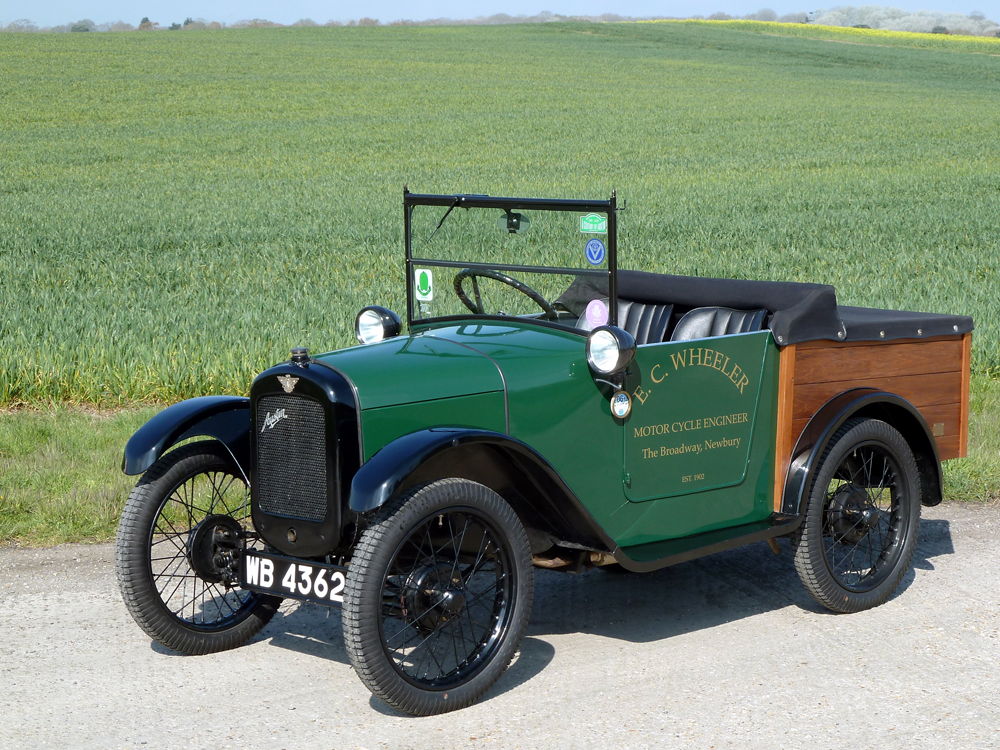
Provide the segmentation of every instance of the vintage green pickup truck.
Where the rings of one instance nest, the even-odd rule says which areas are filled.
[[[117,537],[116,568],[124,601],[138,624],[157,642],[196,655],[239,646],[261,631],[285,596],[343,609],[343,633],[352,665],[371,691],[392,706],[415,715],[466,707],[490,688],[513,658],[529,620],[535,567],[578,573],[593,567],[642,573],[745,544],[790,536],[796,568],[810,594],[832,611],[851,612],[878,605],[893,593],[911,562],[922,506],[942,501],[941,461],[966,455],[972,318],[840,306],[833,287],[817,284],[682,277],[618,269],[618,202],[413,194],[404,189],[406,320],[377,304],[359,311],[355,325],[360,346],[318,355],[301,348],[254,380],[248,397],[199,397],[166,408],[135,433],[125,448],[123,471],[143,475],[126,503]]]

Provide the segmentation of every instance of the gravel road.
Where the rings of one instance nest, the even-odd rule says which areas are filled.
[[[178,656],[152,643],[130,619],[117,593],[111,545],[0,550],[0,748],[434,748],[451,747],[571,748],[1000,748],[1000,507],[948,504],[925,510],[914,565],[896,596],[880,608],[855,615],[831,615],[814,604],[797,580],[786,541],[777,557],[763,543],[641,576],[621,576],[594,571],[578,577],[538,570],[532,621],[517,660],[490,693],[471,709],[418,720],[399,714],[372,697],[351,671],[342,643],[339,612],[288,602],[258,638],[239,650],[202,657]]]

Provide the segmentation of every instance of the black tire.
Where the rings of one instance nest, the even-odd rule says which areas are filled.
[[[834,612],[850,613],[872,608],[884,602],[895,590],[909,567],[919,532],[921,490],[915,461],[910,447],[898,431],[880,419],[851,419],[838,429],[823,453],[810,491],[804,521],[791,539],[796,569],[807,590],[820,603]]]
[[[224,449],[214,441],[203,441],[183,446],[165,455],[145,472],[129,496],[121,517],[116,538],[115,568],[122,597],[131,616],[148,635],[166,647],[187,654],[204,654],[239,647],[259,632],[274,615],[282,599],[239,589],[237,569],[240,530],[251,530],[246,484]]]
[[[371,692],[390,705],[412,715],[431,715],[467,707],[495,683],[515,655],[527,625],[533,597],[533,567],[528,539],[515,512],[499,495],[483,485],[461,479],[447,479],[421,486],[384,506],[360,538],[351,561],[345,589],[343,627],[346,649],[354,669]]]

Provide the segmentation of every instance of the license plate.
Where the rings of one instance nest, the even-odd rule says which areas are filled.
[[[298,599],[334,607],[342,607],[347,571],[345,567],[305,561],[247,550],[243,556],[240,568],[240,583],[242,588],[258,592]]]

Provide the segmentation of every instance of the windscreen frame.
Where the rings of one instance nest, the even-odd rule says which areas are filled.
[[[413,316],[414,303],[413,296],[414,269],[416,265],[452,268],[476,268],[531,273],[572,274],[580,276],[607,277],[609,294],[609,324],[617,327],[617,211],[616,194],[613,189],[610,199],[601,201],[569,199],[565,200],[554,199],[497,197],[485,195],[461,194],[445,195],[412,193],[404,185],[404,227],[407,330],[412,330],[415,323]],[[412,257],[412,211],[415,206],[436,206],[448,208],[495,208],[508,212],[522,210],[564,212],[600,212],[607,214],[607,270],[587,269],[575,269],[556,267],[439,260]],[[468,319],[468,315],[450,315],[437,317],[421,318],[415,325],[422,326],[442,322]],[[504,316],[474,315],[476,319],[503,319]],[[538,324],[563,326],[538,319]]]

